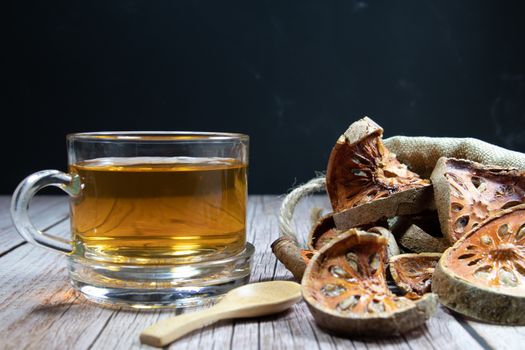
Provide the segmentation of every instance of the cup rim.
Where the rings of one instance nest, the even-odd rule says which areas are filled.
[[[221,132],[186,131],[185,131],[99,131],[95,132],[86,132],[70,133],[65,136],[68,141],[78,140],[95,141],[189,141],[205,141],[209,140],[214,141],[223,141],[234,140],[249,141],[249,136],[241,133]]]

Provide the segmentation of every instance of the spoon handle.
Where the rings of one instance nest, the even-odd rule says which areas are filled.
[[[142,331],[140,335],[140,341],[145,344],[158,347],[162,347],[170,343],[184,335],[192,331],[215,322],[222,319],[228,318],[229,314],[228,310],[215,306],[208,309],[191,313],[181,315],[162,320]]]

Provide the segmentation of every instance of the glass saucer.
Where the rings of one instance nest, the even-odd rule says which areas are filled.
[[[211,298],[215,298],[234,288],[247,283],[250,277],[250,268],[251,258],[255,250],[253,244],[247,243],[244,250],[235,255],[225,258],[181,265],[143,265],[121,264],[96,261],[73,255],[68,260],[71,281],[74,288],[91,301],[111,306],[121,306],[135,308],[189,307],[203,304]]]

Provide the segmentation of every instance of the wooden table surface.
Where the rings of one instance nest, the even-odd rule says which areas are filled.
[[[118,349],[153,348],[139,344],[138,335],[142,329],[158,320],[192,310],[171,310],[141,311],[104,308],[86,301],[73,290],[68,281],[65,257],[60,254],[30,245],[17,234],[10,220],[8,196],[0,196],[0,349]],[[436,315],[423,326],[402,336],[388,339],[373,340],[343,338],[327,334],[317,327],[304,302],[300,302],[287,312],[271,317],[220,322],[189,334],[171,345],[173,349],[394,349],[525,349],[525,327],[498,326],[467,320],[440,307]],[[272,255],[270,245],[278,236],[277,218],[281,197],[273,196],[251,196],[249,200],[248,221],[248,240],[256,246],[256,252],[253,258],[251,281],[290,279],[291,275]],[[67,198],[59,196],[42,196],[34,199],[31,210],[33,220],[38,226],[56,234],[67,234],[69,225]],[[309,212],[312,207],[329,207],[324,196],[313,196],[301,203],[296,212],[296,224],[299,232],[307,232],[310,223]]]

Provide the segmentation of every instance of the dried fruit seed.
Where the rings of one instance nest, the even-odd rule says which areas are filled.
[[[358,257],[355,253],[351,252],[350,252],[345,255],[345,256],[348,263],[351,268],[358,273],[360,272],[359,270]]]
[[[488,235],[484,235],[482,236],[481,236],[480,240],[482,244],[486,245],[490,245],[492,244],[492,240]]]
[[[458,213],[456,212],[460,212],[463,208],[463,205],[459,203],[452,203],[451,205],[451,209],[452,211]]]
[[[342,311],[346,311],[350,309],[353,309],[358,304],[360,299],[360,295],[353,295],[343,300],[337,304],[337,309]]]
[[[342,278],[346,278],[350,277],[350,274],[342,268],[334,265],[335,266],[331,266],[329,270],[334,277]]]
[[[344,286],[337,284],[328,284],[321,288],[321,291],[325,296],[330,297],[336,297],[340,295],[346,291],[346,289]]]
[[[491,274],[492,268],[491,266],[485,266],[475,270],[474,274],[475,276],[476,277],[485,280],[489,278]]]
[[[373,254],[368,258],[369,265],[372,269],[372,273],[374,273],[377,271],[381,264],[380,259],[378,254]]]
[[[516,241],[521,241],[524,237],[525,239],[525,224],[523,224],[518,230],[516,236]]]
[[[383,302],[380,300],[374,299],[368,304],[367,311],[367,312],[372,313],[381,313],[385,311],[385,306]]]
[[[505,268],[501,268],[499,271],[498,276],[500,281],[503,285],[511,287],[514,287],[518,284],[518,280],[514,273]]]
[[[497,232],[500,239],[504,239],[508,236],[510,232],[509,231],[508,226],[507,224],[503,224],[498,228],[498,232]]]
[[[462,216],[456,220],[454,227],[454,231],[458,233],[462,233],[466,230],[465,229],[469,222],[469,216]]]

